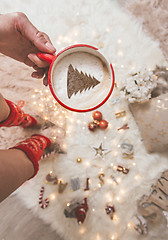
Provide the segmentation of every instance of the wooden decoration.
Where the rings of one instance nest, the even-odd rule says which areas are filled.
[[[150,195],[148,196],[143,196],[143,198],[139,201],[138,205],[138,209],[140,213],[150,221],[155,223],[160,221],[163,216],[162,211],[168,211],[168,170],[164,172],[163,172],[161,176],[158,180],[155,186],[152,187],[152,190]]]

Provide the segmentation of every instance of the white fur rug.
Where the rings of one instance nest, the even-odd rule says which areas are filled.
[[[114,97],[119,96],[119,90],[124,84],[127,74],[131,71],[143,66],[153,69],[156,64],[163,65],[165,61],[158,43],[152,40],[142,31],[142,27],[134,18],[123,12],[115,0],[94,0],[90,1],[86,0],[79,1],[55,0],[46,1],[31,0],[27,1],[15,0],[15,5],[9,0],[1,0],[0,6],[2,12],[20,11],[25,12],[37,28],[48,33],[58,51],[64,47],[76,43],[87,43],[102,48],[101,50],[113,65],[118,87],[113,92],[110,100],[99,109],[111,126],[105,131],[90,132],[87,128],[88,123],[92,121],[92,113],[80,114],[68,112],[56,105],[57,111],[53,106],[53,100],[42,85],[41,81],[30,79],[31,70],[23,65],[0,55],[1,67],[1,91],[4,96],[14,101],[25,100],[24,110],[32,114],[37,112],[57,124],[54,135],[66,152],[66,154],[56,154],[47,159],[41,161],[39,174],[32,180],[26,183],[16,192],[28,208],[32,209],[34,213],[48,223],[62,236],[67,240],[78,239],[101,240],[134,240],[139,238],[133,230],[128,228],[128,224],[133,216],[137,213],[137,201],[144,194],[149,192],[150,187],[167,167],[167,156],[162,154],[148,154],[145,150],[137,127],[133,117],[128,109],[128,103],[124,100],[114,105],[111,102]],[[89,209],[84,223],[80,227],[75,219],[68,219],[63,215],[66,204],[73,200],[80,200],[87,196]],[[32,134],[16,127],[10,129],[0,128],[0,148],[6,148]],[[58,194],[58,187],[44,184],[45,177],[52,170],[61,179],[69,184],[62,194]],[[150,226],[149,233],[140,239],[167,239],[166,222],[159,226]],[[127,138],[134,146],[134,161],[122,160],[120,145]],[[95,157],[90,145],[97,147],[103,142],[103,147],[112,150],[105,157],[105,162]],[[44,210],[39,207],[38,200],[40,188],[45,185],[45,198],[50,196],[50,205]],[[105,205],[110,201],[114,204],[116,211],[115,221],[110,220],[105,211]],[[130,172],[126,175],[110,170],[111,163],[116,166],[121,164],[130,168]],[[70,182],[73,177],[79,177],[81,185],[80,190],[72,191]],[[92,191],[99,182],[99,174],[103,171],[105,175],[104,184],[99,190]],[[115,119],[115,113],[126,109],[127,114],[125,118]],[[91,179],[89,192],[83,192],[87,176]],[[40,111],[43,98],[42,94],[47,95],[48,99],[43,112]],[[116,186],[108,180],[111,174],[121,183]],[[117,131],[124,123],[128,123],[130,129],[123,131]],[[80,165],[76,161],[77,157],[81,157],[83,161]],[[53,134],[52,128],[43,134]]]

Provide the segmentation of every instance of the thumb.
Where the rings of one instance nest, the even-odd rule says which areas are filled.
[[[54,53],[56,50],[52,44],[47,34],[46,34],[42,32],[37,31],[37,32],[32,42],[33,42],[33,43],[37,48],[38,49],[43,52]]]
[[[50,53],[54,53],[56,50],[52,44],[47,34],[44,33],[37,30],[34,26],[29,20],[25,14],[21,13],[20,14],[17,20],[17,27],[19,32],[21,32],[22,36],[26,37],[29,41],[31,41],[39,51]]]

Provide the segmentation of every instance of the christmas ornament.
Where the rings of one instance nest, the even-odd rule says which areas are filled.
[[[44,209],[48,207],[49,203],[49,199],[47,197],[44,201],[43,199],[44,191],[44,187],[42,186],[40,190],[39,199],[39,204],[42,209]]]
[[[105,120],[101,120],[99,123],[99,128],[103,129],[104,131],[108,126],[108,122]]]
[[[91,131],[95,131],[95,129],[99,126],[94,122],[92,122],[88,124],[88,129]]]
[[[107,121],[102,119],[102,113],[98,111],[94,111],[96,112],[93,112],[92,116],[94,120],[94,121],[88,124],[88,129],[92,131],[96,131],[94,130],[99,127],[100,128],[104,130],[108,127],[108,123]]]
[[[124,124],[123,126],[117,129],[118,131],[124,129],[122,130],[129,129],[128,124]]]
[[[54,173],[53,175],[53,171],[50,171],[50,173],[46,175],[45,183],[48,184],[56,185],[58,182],[58,180],[56,176],[55,175]]]
[[[69,183],[65,183],[65,184],[60,180],[58,184],[58,191],[59,193],[63,193],[66,188],[68,184]]]
[[[77,159],[77,163],[81,163],[82,162],[82,158],[78,157]]]
[[[86,191],[90,190],[89,186],[90,180],[89,182],[90,178],[87,178],[86,181],[86,188],[83,190]]]
[[[91,147],[95,152],[95,158],[97,156],[101,157],[102,160],[104,160],[105,153],[106,155],[108,153],[112,150],[106,149],[105,150],[102,146],[102,143],[101,143],[98,148],[94,147],[91,146]]]
[[[71,179],[71,183],[73,191],[78,191],[76,190],[80,189],[80,179],[78,178],[73,178],[75,179]]]
[[[126,111],[123,111],[115,113],[116,118],[118,118],[126,116]]]
[[[78,223],[78,224],[82,224],[84,221],[86,217],[86,214],[88,210],[87,198],[83,198],[85,199],[81,202],[73,202],[69,204],[67,204],[67,208],[64,211],[64,213],[65,217],[70,218],[76,218]]]
[[[68,98],[72,98],[70,97],[74,94],[75,96],[80,90],[80,94],[83,91],[90,90],[90,88],[93,88],[100,83],[95,77],[88,76],[85,72],[85,75],[82,71],[80,72],[76,69],[73,68],[72,64],[70,64],[68,68],[67,81],[67,88]]]
[[[102,119],[102,113],[100,111],[97,111],[93,112],[92,116],[94,120],[101,121]]]
[[[114,205],[112,205],[108,203],[107,202],[105,209],[107,216],[108,214],[110,218],[112,221],[114,216],[115,210],[115,209]]]
[[[142,216],[140,215],[136,215],[138,216],[134,216],[132,220],[132,224],[134,228],[137,232],[139,235],[144,235],[148,233],[148,227],[146,219]]]
[[[117,171],[120,172],[122,172],[124,174],[128,174],[129,173],[129,169],[119,165],[117,167]]]

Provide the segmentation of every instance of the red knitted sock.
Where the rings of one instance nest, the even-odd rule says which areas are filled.
[[[30,178],[33,178],[37,173],[39,169],[39,165],[38,161],[41,159],[43,152],[45,148],[49,148],[51,146],[51,142],[50,139],[42,135],[33,135],[32,137],[18,143],[18,144],[11,148],[9,149],[19,149],[23,151],[28,157],[30,159],[34,166],[35,172],[33,176]]]
[[[12,102],[8,100],[5,99],[5,100],[8,105],[10,109],[10,114],[8,118],[4,121],[0,123],[0,127],[5,127],[20,126],[24,128],[33,127],[37,124],[37,123],[36,119],[29,115],[30,114],[25,114],[24,111],[21,110],[21,108]]]

